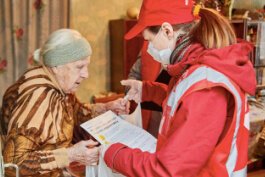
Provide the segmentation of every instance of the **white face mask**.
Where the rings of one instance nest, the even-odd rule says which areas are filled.
[[[155,60],[164,65],[166,65],[170,64],[170,58],[172,51],[170,48],[170,44],[166,49],[163,49],[159,50],[155,48],[151,42],[149,42],[147,51],[154,59]],[[154,38],[153,42],[158,36],[162,31],[162,29],[161,28]]]
[[[162,64],[166,65],[170,64],[170,58],[172,51],[169,47],[165,49],[159,50],[156,49],[151,42],[149,42],[147,52],[157,61]]]

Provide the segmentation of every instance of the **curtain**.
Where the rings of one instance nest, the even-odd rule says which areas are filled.
[[[47,38],[50,33],[57,29],[69,27],[69,0],[0,0],[0,101],[2,98],[5,90],[18,79],[20,75],[24,73],[26,69],[30,67],[34,64],[32,61],[32,55],[35,50],[41,47],[41,46]],[[1,107],[2,100],[0,104]]]

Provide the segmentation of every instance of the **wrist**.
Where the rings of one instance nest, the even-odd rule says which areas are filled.
[[[106,102],[108,103],[105,103],[105,111],[111,110],[111,106],[110,102]]]
[[[73,149],[74,148],[70,147],[65,150],[67,150],[67,154],[69,162],[70,163],[75,161],[75,156],[73,155],[74,153],[73,154]]]
[[[59,148],[61,149],[57,149],[53,150],[54,157],[57,165],[57,167],[62,168],[68,166],[70,163],[70,161],[68,157],[68,152],[66,148]]]
[[[107,111],[107,108],[106,103],[98,103],[91,105],[92,118],[93,117],[95,117]]]

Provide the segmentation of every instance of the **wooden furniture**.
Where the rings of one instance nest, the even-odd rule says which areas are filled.
[[[136,60],[142,46],[143,42],[143,38],[140,34],[134,38],[130,40],[126,40],[124,39],[124,35],[135,25],[137,21],[135,20],[117,19],[119,20],[110,20],[109,24],[110,38],[110,46],[111,80],[111,91],[119,93],[123,93],[124,92],[124,88],[120,83],[121,79],[126,79],[129,73],[130,69]]]
[[[108,94],[97,96],[93,96],[92,99],[92,103],[106,103],[110,101],[116,100],[116,99],[124,97],[124,93],[117,94],[115,93],[111,93],[113,94]]]
[[[252,160],[252,162],[249,162],[247,166],[247,172],[248,170],[247,176],[250,177],[263,177],[265,176],[264,161],[265,160],[259,159],[260,160],[254,159],[256,160]]]
[[[263,169],[261,169],[257,171],[250,172],[246,175],[249,177],[264,177],[265,175],[265,170]]]

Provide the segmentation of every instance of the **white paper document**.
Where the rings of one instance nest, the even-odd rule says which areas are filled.
[[[85,129],[91,135],[102,144],[106,145],[112,143],[120,142],[132,148],[138,148],[144,151],[148,151],[152,153],[155,152],[156,146],[156,139],[150,134],[141,128],[142,127],[141,120],[141,109],[139,104],[135,111],[131,114],[120,117],[111,111],[109,111],[93,119],[81,124],[81,127]],[[99,164],[97,168],[90,166],[86,166],[86,177],[122,177],[123,175],[117,173],[113,173],[112,170],[107,167],[102,157],[99,158]]]
[[[91,135],[102,144],[107,144],[119,142],[124,144],[132,148],[138,148],[142,150],[143,151],[147,151],[152,153],[155,152],[156,146],[156,139],[150,134],[141,128],[138,127],[124,120],[117,115],[111,111],[109,111],[105,113],[82,124],[81,123],[81,127],[85,129]]]

